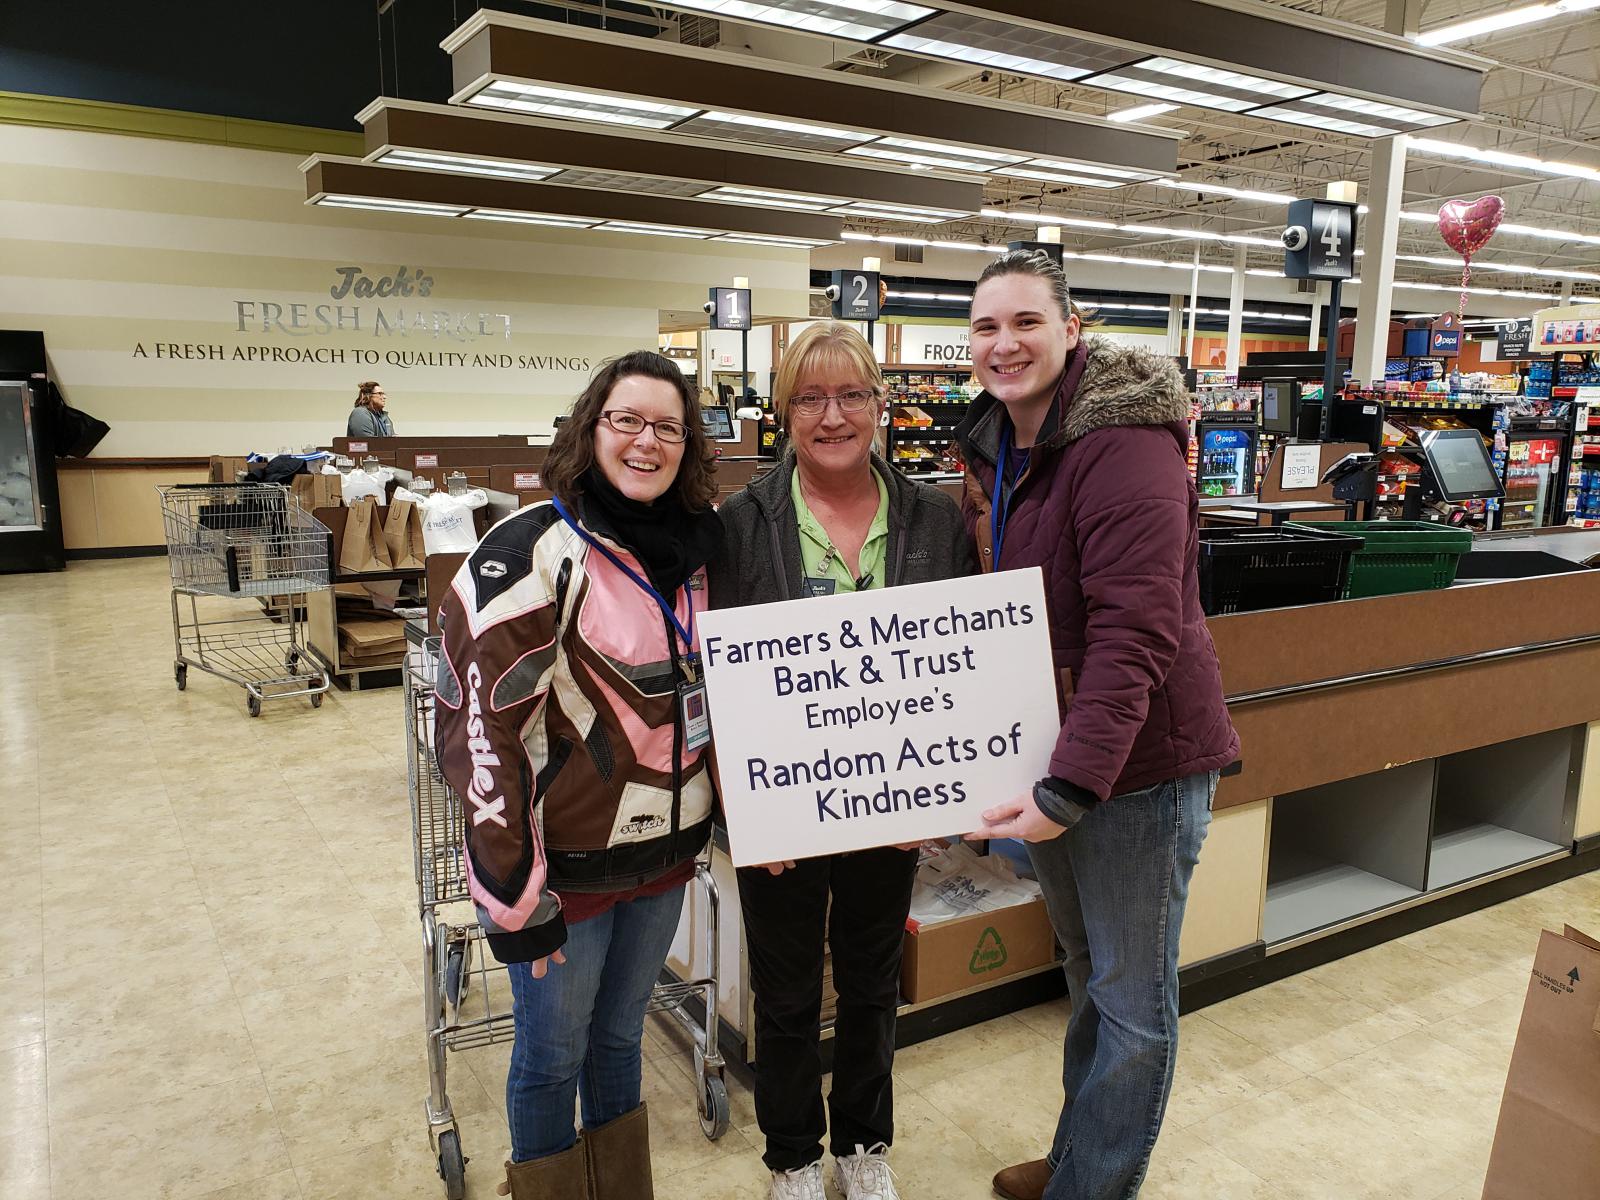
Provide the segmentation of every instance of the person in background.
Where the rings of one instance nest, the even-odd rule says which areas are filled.
[[[902,945],[917,861],[915,844],[740,869],[738,878],[755,1004],[756,1114],[765,1138],[771,1200],[824,1200],[821,1137],[830,1135],[838,1191],[848,1200],[894,1200],[898,1195],[886,1159],[893,1137],[892,1067]],[[904,478],[874,452],[886,391],[870,347],[852,327],[830,320],[809,326],[787,349],[773,386],[776,414],[793,450],[772,471],[721,506],[727,536],[709,571],[713,605],[722,608],[896,586],[973,574],[975,566],[956,501],[933,486]],[[832,1089],[825,1121],[819,1047],[824,946],[830,945],[838,999]]]
[[[440,607],[442,650],[436,693],[437,752],[445,777],[463,799],[468,884],[492,954],[507,966],[513,998],[514,1042],[506,1090],[512,1149],[503,1191],[517,1200],[652,1200],[647,1111],[641,1099],[641,1044],[646,1007],[678,926],[687,883],[712,830],[713,788],[692,718],[701,704],[695,612],[705,609],[703,566],[722,540],[710,451],[691,386],[672,360],[640,350],[605,364],[559,427],[541,473],[555,500],[522,509],[493,526],[461,568]],[[574,1132],[574,1094],[581,1098],[583,1134]]]
[[[347,437],[387,437],[395,435],[394,423],[386,411],[386,394],[380,384],[375,381],[367,381],[358,384],[358,395],[347,421]]]
[[[1053,651],[1065,719],[1046,776],[1028,793],[986,811],[976,838],[1024,838],[1061,946],[1072,1009],[1064,1046],[1064,1101],[1052,1147],[1044,1159],[1005,1168],[993,1186],[1005,1200],[1125,1200],[1138,1194],[1160,1128],[1173,1077],[1178,1035],[1178,948],[1189,883],[1207,828],[1219,770],[1237,758],[1239,742],[1224,705],[1219,666],[1199,599],[1197,568],[1198,501],[1186,464],[1188,395],[1172,360],[1082,332],[1062,269],[1045,254],[1013,251],[985,267],[974,290],[969,331],[974,372],[984,388],[956,433],[968,465],[965,508],[985,570],[1044,568]]]

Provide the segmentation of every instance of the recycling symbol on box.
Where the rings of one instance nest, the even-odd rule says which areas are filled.
[[[1008,959],[1008,953],[1000,936],[993,926],[985,928],[974,950],[969,966],[969,973],[976,975],[996,970],[1004,966]]]

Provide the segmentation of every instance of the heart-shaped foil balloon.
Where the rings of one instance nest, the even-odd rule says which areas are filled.
[[[1467,303],[1471,257],[1486,245],[1504,217],[1504,202],[1499,196],[1484,196],[1474,201],[1452,200],[1442,205],[1438,213],[1438,227],[1443,240],[1463,258],[1462,289],[1458,306],[1458,315],[1464,316]]]
[[[1502,221],[1504,214],[1504,202],[1499,196],[1483,196],[1475,201],[1452,200],[1443,204],[1438,213],[1438,227],[1443,240],[1456,252],[1469,259],[1486,245]]]

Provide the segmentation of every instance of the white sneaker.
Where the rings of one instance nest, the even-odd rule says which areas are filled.
[[[826,1200],[821,1161],[790,1171],[772,1171],[769,1200]]]
[[[855,1154],[835,1158],[835,1185],[846,1200],[900,1200],[894,1181],[894,1174],[887,1161],[888,1147],[880,1143],[869,1149],[857,1144]]]

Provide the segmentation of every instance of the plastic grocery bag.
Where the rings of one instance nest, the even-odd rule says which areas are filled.
[[[343,477],[342,494],[345,504],[352,507],[361,499],[370,497],[378,501],[383,499],[385,485],[380,479],[360,468],[356,468]]]
[[[430,554],[471,552],[477,544],[478,538],[472,511],[487,504],[487,495],[480,489],[472,489],[460,496],[452,496],[447,493],[433,493],[422,504],[422,526],[426,552]]]

